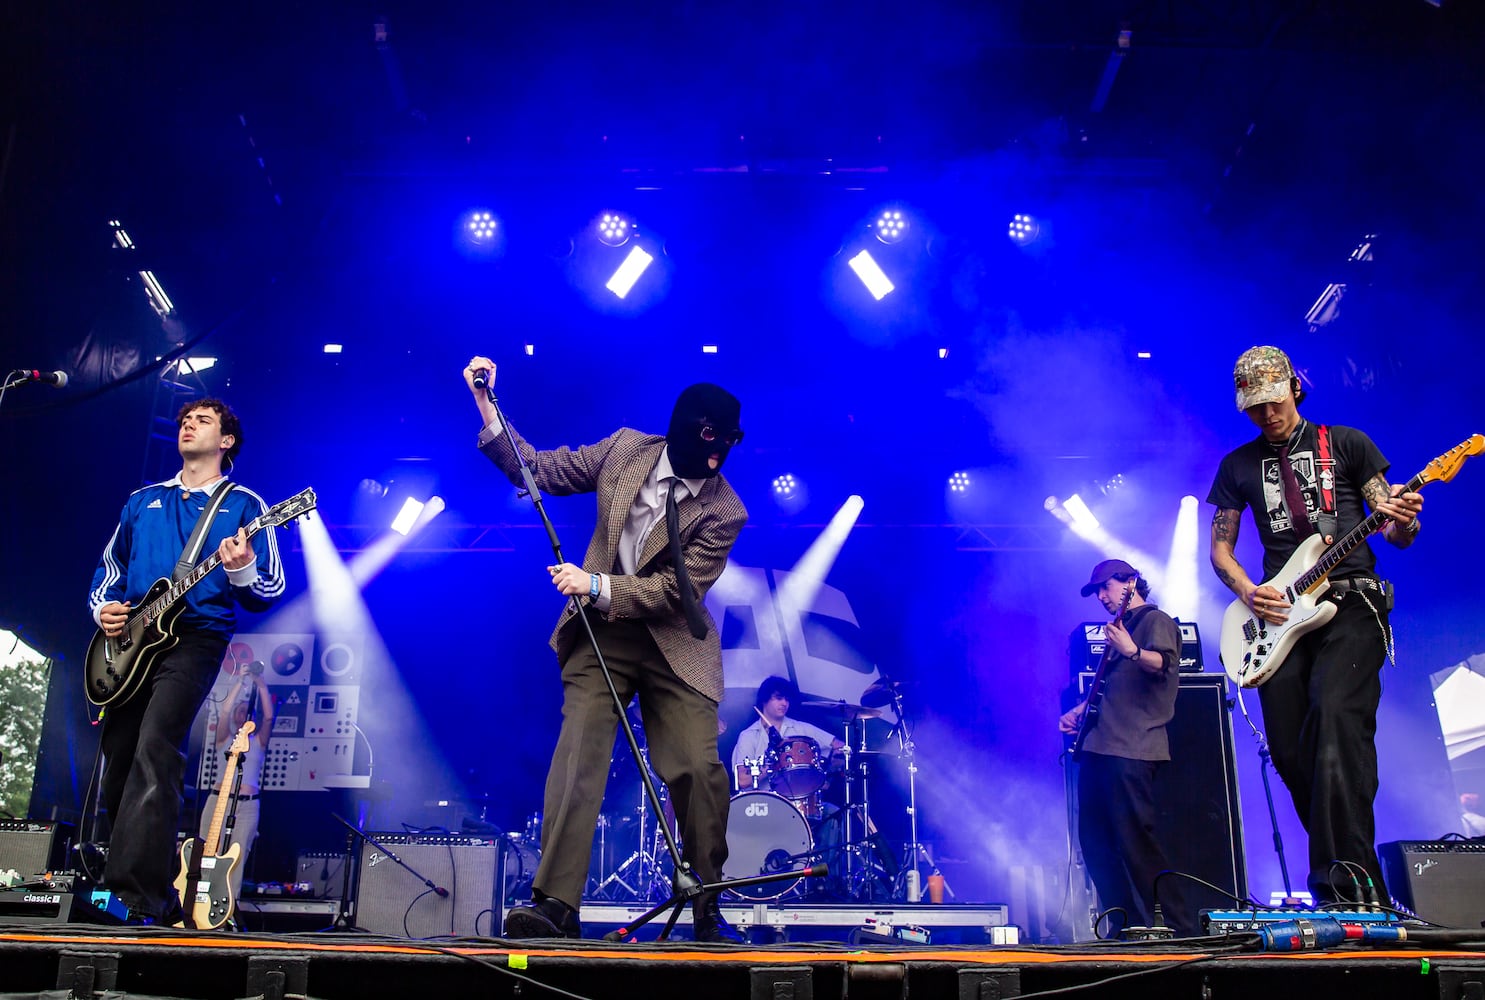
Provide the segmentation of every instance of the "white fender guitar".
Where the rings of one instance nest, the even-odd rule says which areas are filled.
[[[1328,576],[1352,550],[1381,528],[1389,518],[1380,512],[1375,512],[1327,548],[1323,537],[1316,533],[1306,538],[1275,576],[1263,583],[1280,591],[1292,606],[1286,622],[1275,625],[1254,614],[1241,599],[1233,601],[1224,613],[1220,639],[1221,660],[1229,677],[1242,687],[1259,687],[1275,673],[1300,637],[1327,624],[1337,611],[1336,604],[1320,600],[1329,589]],[[1450,482],[1468,457],[1485,452],[1485,436],[1477,434],[1430,462],[1425,469],[1406,484],[1404,492],[1416,492],[1431,481]]]

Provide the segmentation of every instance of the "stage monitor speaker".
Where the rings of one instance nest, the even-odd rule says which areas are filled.
[[[340,899],[343,891],[346,855],[338,852],[311,852],[298,855],[294,881],[296,885],[309,885],[311,897],[317,899]]]
[[[1247,896],[1243,828],[1235,761],[1235,746],[1231,715],[1227,703],[1227,679],[1225,674],[1182,674],[1175,715],[1167,729],[1172,759],[1159,770],[1155,790],[1158,813],[1158,829],[1171,870],[1193,874],[1243,899]],[[1199,909],[1231,907],[1233,900],[1186,879],[1185,894]],[[1177,876],[1168,876],[1159,883],[1163,895],[1168,882]]]
[[[497,864],[502,854],[495,840],[463,836],[392,833],[370,833],[372,837],[419,874],[449,892],[447,897],[440,896],[371,842],[363,843],[359,858],[355,918],[359,929],[387,936],[422,938],[441,936],[495,936],[500,912],[496,899]]]
[[[0,820],[0,871],[13,869],[25,879],[51,871],[57,871],[70,868],[68,856],[73,842],[73,828],[70,824],[43,820]]]
[[[1449,927],[1478,930],[1485,921],[1485,841],[1454,841],[1432,842],[1395,841],[1379,845],[1378,851],[1389,892],[1415,914],[1425,920]]]

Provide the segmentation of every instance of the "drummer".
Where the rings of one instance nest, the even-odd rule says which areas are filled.
[[[791,703],[798,700],[798,691],[788,679],[771,675],[759,686],[755,699],[755,709],[759,718],[739,734],[731,757],[734,777],[743,772],[739,769],[762,763],[770,747],[788,739],[803,737],[812,741],[819,747],[822,757],[832,760],[840,754],[844,745],[841,739],[816,726],[787,717]],[[829,762],[821,760],[822,768],[829,770]]]

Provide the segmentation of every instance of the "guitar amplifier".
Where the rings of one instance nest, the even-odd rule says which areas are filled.
[[[1070,664],[1074,675],[1086,673],[1089,678],[1100,662],[1105,650],[1104,629],[1106,622],[1085,622],[1073,630],[1070,639]],[[1179,656],[1179,670],[1184,673],[1198,673],[1204,670],[1204,662],[1199,631],[1197,623],[1175,620],[1181,635],[1181,646]],[[1079,680],[1080,692],[1086,688],[1086,680]]]
[[[1432,842],[1396,841],[1379,845],[1378,850],[1388,891],[1405,906],[1422,919],[1445,926],[1466,929],[1479,929],[1485,922],[1485,840]]]
[[[68,868],[68,857],[73,841],[73,828],[70,824],[43,820],[0,820],[0,871],[14,869],[24,878]]]
[[[386,851],[367,841],[361,845],[356,894],[356,925],[360,929],[388,936],[423,938],[438,936],[492,936],[498,932],[501,911],[497,899],[497,870],[502,851],[495,839],[441,834],[372,833],[368,835],[386,846]],[[388,850],[424,878],[447,891],[447,896],[440,896],[387,854]]]

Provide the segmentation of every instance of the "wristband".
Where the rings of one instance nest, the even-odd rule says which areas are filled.
[[[596,599],[600,596],[602,587],[602,582],[599,574],[591,574],[590,598]]]

